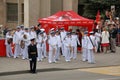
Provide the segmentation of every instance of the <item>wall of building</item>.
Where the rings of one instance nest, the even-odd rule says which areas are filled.
[[[68,0],[70,1],[66,0],[63,0],[63,10],[72,10],[76,12],[78,12],[78,0]]]
[[[51,14],[51,6],[50,1],[52,0],[40,0],[40,18],[48,17],[50,14],[51,16],[50,12]]]
[[[64,10],[63,9],[63,0],[51,0],[51,14],[55,14],[56,12]]]
[[[0,0],[0,25],[3,25],[4,23],[4,15],[3,4],[3,0]]]
[[[21,3],[22,5],[24,2],[24,25],[27,27],[34,25],[37,25],[38,23],[38,19],[40,18],[47,17],[61,10],[73,10],[77,12],[77,8],[78,4],[77,1],[79,0],[19,0]],[[18,25],[22,24],[21,21],[21,15],[20,17],[21,13],[21,9],[20,4],[18,8],[19,8],[18,11],[18,18],[19,22],[7,22],[6,17],[7,19],[6,12],[7,14],[6,10],[7,12],[6,7],[7,9],[6,3],[18,3],[18,0],[0,0],[0,24],[7,25],[11,27],[15,27],[14,28]]]
[[[39,3],[40,5],[40,0],[34,0],[36,1],[30,0],[24,0],[24,26],[26,27],[30,27],[30,26],[38,24],[38,20],[40,13],[40,7]]]
[[[17,1],[19,0],[0,0],[0,25],[7,26],[11,28],[15,28],[18,24],[18,22],[7,22],[7,5],[5,4],[10,3],[19,3]],[[20,1],[23,3],[23,0]]]

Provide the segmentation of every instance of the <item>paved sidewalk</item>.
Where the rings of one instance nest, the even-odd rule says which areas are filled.
[[[107,54],[101,53],[95,53],[95,58],[96,64],[89,64],[86,62],[82,62],[81,59],[81,54],[79,53],[78,52],[78,56],[76,60],[71,60],[71,62],[65,62],[64,58],[61,55],[61,60],[56,63],[49,64],[47,59],[44,59],[42,62],[38,62],[37,65],[37,70],[40,71],[49,70],[47,71],[56,70],[62,70],[66,69],[64,70],[74,69],[87,68],[98,67],[113,66],[117,66],[119,65],[120,67],[120,46],[118,49],[117,47],[117,52],[115,53],[105,53]],[[5,73],[13,72],[28,71],[29,69],[29,61],[27,60],[23,60],[20,58],[15,59],[13,58],[0,57],[0,74]]]

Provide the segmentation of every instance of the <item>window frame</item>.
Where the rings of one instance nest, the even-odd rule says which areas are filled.
[[[7,22],[16,22],[17,23],[18,22],[18,3],[6,3],[6,20],[7,20]],[[12,12],[12,10],[15,12]],[[10,13],[9,10],[11,11]],[[14,8],[12,9],[12,7]],[[17,18],[16,20],[15,18]],[[8,18],[11,17],[11,18]],[[14,13],[12,14],[12,13]],[[9,8],[10,8],[10,9]],[[13,19],[12,18],[13,18]]]

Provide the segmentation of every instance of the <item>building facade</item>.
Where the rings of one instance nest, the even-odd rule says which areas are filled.
[[[8,25],[6,26],[14,28],[18,25],[19,25],[23,24],[25,27],[29,27],[33,25],[37,25],[38,23],[38,19],[40,18],[47,17],[61,10],[72,10],[76,12],[78,11],[78,0],[0,0],[0,25],[5,25],[3,26]]]

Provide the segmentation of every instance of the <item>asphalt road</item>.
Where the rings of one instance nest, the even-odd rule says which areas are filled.
[[[29,73],[28,71],[25,71],[25,72],[14,73],[14,72],[6,75],[0,76],[0,80],[120,80],[120,76],[119,76],[120,75],[120,72],[118,72],[119,75],[111,75],[107,73],[97,73],[97,71],[93,69],[96,69],[96,68],[88,68],[88,69],[63,70],[61,69],[61,70],[52,70],[50,71],[50,70],[38,70],[38,72],[35,74]],[[103,72],[104,72],[105,69],[109,69],[109,67],[107,67],[105,68],[103,67],[102,69],[104,69]],[[96,71],[96,72],[90,72],[89,70],[93,70]],[[113,70],[110,72],[113,73],[112,71],[114,71],[115,68],[113,68]],[[98,70],[101,70],[101,68],[98,68]],[[86,70],[85,72],[84,70]],[[118,68],[119,69],[119,68]],[[87,70],[88,70],[88,71]]]
[[[117,47],[117,52],[115,53],[105,53],[107,54],[101,53],[95,53],[95,58],[96,64],[88,64],[87,62],[83,62],[81,61],[81,57],[82,55],[78,53],[78,56],[76,60],[73,60],[70,62],[69,63],[65,62],[64,57],[61,56],[61,60],[56,63],[50,64],[49,64],[47,59],[44,59],[43,62],[38,62],[37,65],[37,74],[33,74],[29,73],[29,61],[27,60],[22,60],[21,57],[16,59],[3,57],[0,57],[0,80],[120,80],[120,47]]]

